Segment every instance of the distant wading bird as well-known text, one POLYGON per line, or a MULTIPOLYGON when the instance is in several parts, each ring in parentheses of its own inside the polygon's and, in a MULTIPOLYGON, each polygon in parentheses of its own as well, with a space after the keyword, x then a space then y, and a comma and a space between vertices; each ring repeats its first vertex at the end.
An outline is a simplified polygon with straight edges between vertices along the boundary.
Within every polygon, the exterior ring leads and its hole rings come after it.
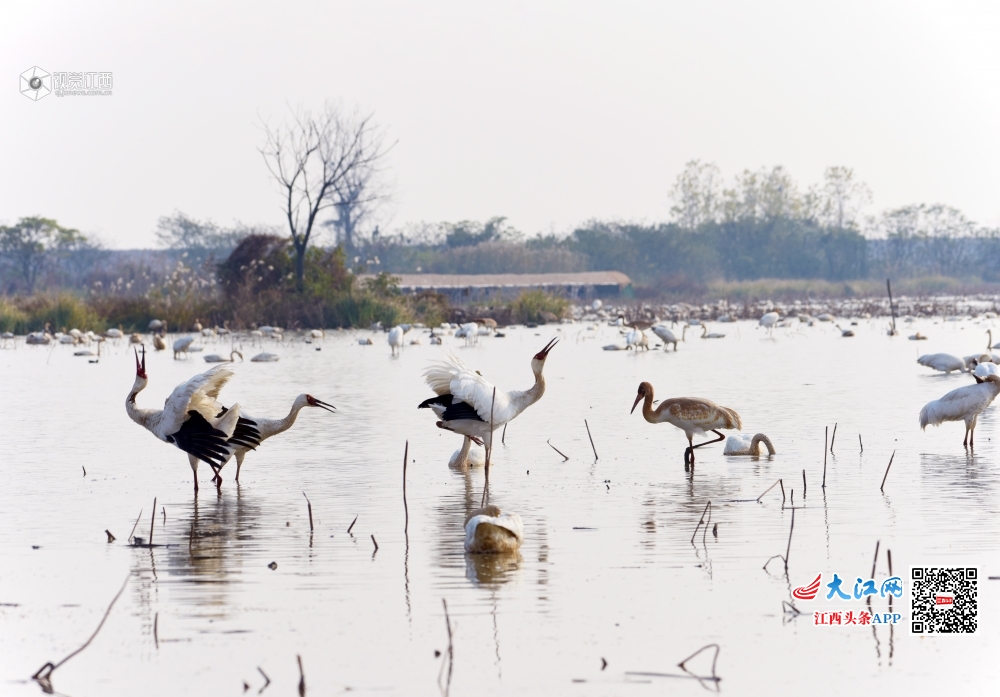
POLYGON ((692 466, 695 460, 694 449, 723 440, 725 436, 716 429, 742 429, 741 417, 734 410, 718 405, 708 400, 693 398, 673 398, 662 401, 655 411, 652 407, 655 394, 652 385, 646 381, 639 384, 637 395, 631 413, 643 401, 642 414, 646 421, 653 424, 667 422, 683 430, 689 442, 689 446, 685 451, 685 466, 689 460, 692 466), (696 445, 692 444, 694 435, 707 435, 707 430, 715 433, 719 437, 696 445))
POLYGON ((545 389, 543 370, 547 355, 559 339, 553 339, 531 359, 531 368, 536 382, 528 389, 521 391, 503 391, 495 388, 478 373, 467 366, 454 354, 448 354, 444 361, 433 364, 425 373, 426 382, 437 396, 424 401, 417 408, 431 408, 439 419, 436 424, 440 428, 461 434, 486 447, 488 454, 491 449, 493 431, 512 420, 543 396, 545 389))
POLYGON ((194 476, 194 490, 198 490, 197 468, 199 460, 207 463, 216 473, 231 456, 239 443, 251 448, 259 443, 259 434, 240 418, 240 408, 237 403, 227 410, 217 400, 218 394, 233 374, 231 370, 218 366, 192 378, 177 387, 167 399, 162 410, 137 408, 136 397, 148 384, 144 349, 141 361, 136 351, 136 378, 125 404, 128 416, 136 423, 144 427, 160 440, 174 445, 187 453, 194 476))
POLYGON ((966 362, 961 358, 948 354, 940 353, 934 354, 926 354, 921 356, 916 360, 919 364, 933 369, 947 373, 956 370, 962 372, 967 370, 966 362))
MULTIPOLYGON (((656 325, 651 328, 651 331, 664 342, 664 351, 666 351, 669 344, 672 344, 675 352, 677 351, 677 346, 678 340, 677 338, 670 329, 663 325, 656 325)), ((687 324, 685 324, 683 328, 681 341, 684 341, 684 335, 686 334, 687 324)))
POLYGON ((982 377, 982 383, 964 386, 951 391, 939 399, 927 403, 920 412, 919 419, 922 430, 928 425, 938 425, 947 421, 965 421, 966 429, 963 446, 972 447, 974 439, 974 430, 977 424, 978 415, 988 407, 1000 392, 1000 375, 992 374, 982 377))

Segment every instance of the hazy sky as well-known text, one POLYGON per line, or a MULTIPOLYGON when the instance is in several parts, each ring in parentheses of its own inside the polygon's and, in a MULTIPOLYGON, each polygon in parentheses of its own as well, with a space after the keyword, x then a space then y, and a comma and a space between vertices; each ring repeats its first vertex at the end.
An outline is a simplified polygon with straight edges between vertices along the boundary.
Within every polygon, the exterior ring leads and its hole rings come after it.
POLYGON ((442 2, 233 2, 193 3, 7 2, 0 5, 0 60, 7 88, 0 91, 0 223, 39 213, 98 236, 111 247, 152 246, 156 219, 177 210, 218 222, 281 223, 280 200, 257 149, 262 144, 261 117, 280 122, 292 106, 316 107, 331 99, 372 111, 397 143, 388 160, 396 190, 390 227, 408 222, 475 219, 505 214, 523 232, 567 232, 589 217, 657 221, 669 218, 668 189, 687 160, 716 161, 728 177, 740 169, 783 164, 802 185, 819 180, 826 165, 849 165, 875 191, 873 210, 916 202, 950 203, 982 223, 1000 225, 1000 3, 836 2, 442 2), (18 75, 34 65, 53 71, 112 71, 114 96, 27 99, 18 92, 18 75))

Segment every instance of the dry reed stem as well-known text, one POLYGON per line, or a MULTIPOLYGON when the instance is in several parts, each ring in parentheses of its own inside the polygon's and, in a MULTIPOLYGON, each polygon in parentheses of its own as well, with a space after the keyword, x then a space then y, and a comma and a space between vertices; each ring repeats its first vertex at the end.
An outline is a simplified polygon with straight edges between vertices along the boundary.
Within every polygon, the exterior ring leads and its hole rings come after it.
POLYGON ((158 631, 158 611, 154 618, 154 641, 157 649, 159 648, 158 631))
POLYGON ((96 629, 83 645, 58 662, 54 664, 50 662, 43 665, 31 678, 41 682, 49 683, 52 674, 55 670, 88 647, 93 640, 97 635, 108 617, 112 608, 125 589, 130 575, 126 578, 117 594, 113 598, 96 629))
POLYGON ((153 538, 155 519, 155 508, 157 500, 154 496, 154 503, 152 511, 151 520, 151 524, 149 540, 149 546, 152 547, 153 543, 153 538))
POLYGON ((107 542, 110 543, 114 542, 116 538, 115 537, 107 528, 105 532, 107 536, 107 542))
POLYGON ((765 495, 772 489, 776 486, 777 486, 780 481, 780 479, 773 484, 755 500, 759 503, 761 498, 765 495))
POLYGON ((406 474, 408 458, 408 439, 405 445, 404 453, 403 472, 403 487, 404 519, 404 535, 408 535, 408 508, 406 494, 406 474))
MULTIPOLYGON (((692 535, 691 542, 694 545, 694 539, 698 530, 701 526, 705 519, 705 514, 710 511, 711 505, 710 499, 706 504, 698 524, 695 530, 692 535)), ((707 523, 706 526, 707 529, 707 523)))
POLYGON ((837 424, 835 421, 835 426, 833 432, 830 442, 830 446, 829 450, 831 454, 834 452, 834 446, 837 429, 837 424))
POLYGON ((375 538, 373 534, 371 534, 371 538, 375 547, 373 554, 378 552, 379 547, 375 538))
POLYGON ((821 488, 825 489, 825 484, 827 465, 827 446, 829 431, 828 427, 825 427, 824 457, 823 479, 822 480, 821 488))
POLYGON ((595 456, 595 460, 600 459, 596 451, 596 448, 594 444, 587 420, 585 418, 585 424, 593 451, 595 456))
POLYGON ((570 458, 563 453, 557 448, 551 444, 550 439, 546 441, 548 445, 560 455, 564 458, 564 462, 568 460, 570 458))
POLYGON ((807 491, 806 476, 805 469, 802 470, 803 488, 803 500, 805 500, 807 491))
POLYGON ((860 451, 863 455, 863 444, 860 432, 858 436, 859 437, 859 441, 860 451))
POLYGON ((298 684, 298 692, 300 697, 305 697, 306 693, 306 686, 304 676, 304 672, 302 664, 301 656, 297 655, 297 660, 300 676, 300 680, 298 684))
POLYGON ((347 530, 347 533, 350 534, 352 529, 358 518, 357 514, 351 524, 347 530))
POLYGON ((893 460, 894 459, 895 449, 892 454, 886 470, 880 487, 880 492, 884 493, 883 488, 893 460))
POLYGON ((782 504, 783 506, 786 500, 786 496, 785 491, 783 485, 783 479, 779 479, 779 483, 782 494, 782 504))
POLYGON ((314 531, 313 515, 312 512, 311 503, 304 491, 303 494, 307 501, 307 505, 310 527, 310 532, 314 531))

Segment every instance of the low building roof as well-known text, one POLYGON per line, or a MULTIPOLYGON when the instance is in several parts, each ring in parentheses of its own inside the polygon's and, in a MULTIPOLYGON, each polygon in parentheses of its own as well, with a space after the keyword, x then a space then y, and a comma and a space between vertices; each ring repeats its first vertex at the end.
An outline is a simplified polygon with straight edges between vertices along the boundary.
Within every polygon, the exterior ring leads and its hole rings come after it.
MULTIPOLYGON (((616 271, 521 274, 391 274, 400 279, 399 287, 403 289, 470 288, 568 286, 615 285, 621 287, 630 285, 631 281, 626 274, 616 271)), ((370 274, 358 275, 361 280, 374 277, 370 274)))

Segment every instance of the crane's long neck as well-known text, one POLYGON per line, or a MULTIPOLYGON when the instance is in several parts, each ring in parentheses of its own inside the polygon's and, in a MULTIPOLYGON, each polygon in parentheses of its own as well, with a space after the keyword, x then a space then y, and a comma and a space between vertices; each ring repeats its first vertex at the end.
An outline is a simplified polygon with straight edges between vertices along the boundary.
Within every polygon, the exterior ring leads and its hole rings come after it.
POLYGON ((534 373, 535 377, 535 382, 528 390, 512 392, 510 394, 510 400, 515 406, 518 414, 539 400, 543 395, 545 391, 545 380, 540 366, 534 373))
POLYGON ((263 439, 282 433, 292 427, 296 420, 299 413, 303 407, 307 406, 307 402, 304 395, 300 395, 293 403, 287 416, 282 419, 268 420, 262 423, 258 423, 258 427, 261 433, 263 439))
POLYGON ((137 376, 134 384, 127 397, 125 405, 128 416, 136 423, 146 428, 151 428, 153 419, 161 412, 159 410, 145 409, 138 408, 136 404, 136 396, 147 386, 147 380, 137 376))
POLYGON ((643 405, 642 409, 642 413, 645 420, 650 423, 659 423, 658 413, 653 408, 654 395, 652 389, 647 389, 645 392, 643 405))

